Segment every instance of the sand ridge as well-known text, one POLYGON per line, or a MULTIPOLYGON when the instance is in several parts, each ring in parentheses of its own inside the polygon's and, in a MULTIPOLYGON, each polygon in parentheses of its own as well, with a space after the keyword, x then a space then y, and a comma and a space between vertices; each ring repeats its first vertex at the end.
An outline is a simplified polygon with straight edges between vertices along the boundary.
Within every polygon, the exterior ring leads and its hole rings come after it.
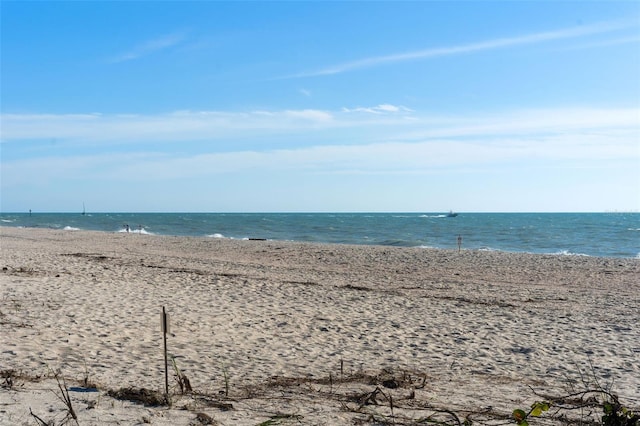
MULTIPOLYGON (((405 371, 418 386, 412 387, 416 400, 452 410, 492 410, 505 413, 535 399, 530 387, 562 392, 570 378, 579 379, 578 369, 591 370, 603 381, 613 381, 616 394, 640 406, 640 260, 542 255, 371 246, 329 245, 266 241, 250 241, 1 227, 0 232, 1 253, 0 292, 0 370, 27 371, 38 376, 61 367, 66 377, 79 379, 88 373, 101 390, 133 386, 162 390, 165 382, 159 316, 163 305, 172 317, 169 350, 195 390, 219 396, 228 386, 235 410, 210 409, 206 412, 220 424, 257 424, 276 413, 293 413, 300 424, 351 424, 359 417, 331 398, 319 398, 326 390, 326 379, 358 374, 374 376, 382 371, 405 371), (271 395, 268 384, 289 378, 298 380, 296 387, 307 389, 285 398, 271 395)), ((85 418, 98 424, 106 418, 145 417, 154 424, 190 424, 194 414, 165 409, 159 411, 117 402, 112 409, 84 410, 85 418)), ((18 424, 30 424, 26 395, 0 388, 0 410, 18 424)), ((373 391, 366 383, 341 384, 343 393, 373 391)))

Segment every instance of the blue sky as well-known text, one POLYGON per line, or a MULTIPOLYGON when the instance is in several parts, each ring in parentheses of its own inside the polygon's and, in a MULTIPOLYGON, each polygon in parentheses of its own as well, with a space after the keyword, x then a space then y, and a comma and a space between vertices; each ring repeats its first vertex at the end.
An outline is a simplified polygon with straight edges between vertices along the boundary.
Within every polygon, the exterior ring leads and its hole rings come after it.
POLYGON ((640 2, 594 1, 334 2, 2 1, 1 6, 1 202, 0 211, 77 211, 84 201, 90 211, 280 212, 285 211, 595 211, 640 209, 640 2))

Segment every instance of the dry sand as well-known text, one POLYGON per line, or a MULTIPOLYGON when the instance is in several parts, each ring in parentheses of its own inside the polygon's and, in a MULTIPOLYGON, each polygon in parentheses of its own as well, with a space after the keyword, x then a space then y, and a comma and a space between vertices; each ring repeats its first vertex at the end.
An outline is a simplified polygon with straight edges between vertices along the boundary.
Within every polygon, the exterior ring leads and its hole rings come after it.
POLYGON ((612 388, 629 407, 640 406, 640 260, 383 247, 230 240, 0 227, 0 372, 0 425, 38 424, 30 411, 46 421, 62 422, 66 414, 52 372, 61 371, 81 425, 126 424, 186 425, 207 423, 225 425, 286 424, 323 425, 380 424, 411 424, 445 408, 479 422, 504 421, 515 407, 526 408, 543 394, 564 395, 572 381, 581 389, 580 373, 612 388), (168 350, 194 390, 182 396, 172 366, 169 377, 173 406, 152 407, 109 396, 107 392, 122 389, 164 392, 164 364, 160 318, 163 305, 171 317, 168 350), (80 392, 86 384, 97 387, 98 392, 80 392), (373 392, 378 405, 364 399, 373 392))

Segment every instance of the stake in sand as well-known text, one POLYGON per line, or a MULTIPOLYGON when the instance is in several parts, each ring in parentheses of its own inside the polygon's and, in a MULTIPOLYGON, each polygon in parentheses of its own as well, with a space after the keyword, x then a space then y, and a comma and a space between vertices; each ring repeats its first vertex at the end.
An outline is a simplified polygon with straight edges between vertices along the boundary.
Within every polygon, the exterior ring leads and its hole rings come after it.
POLYGON ((161 322, 161 326, 163 334, 164 352, 165 376, 165 394, 168 402, 169 398, 168 375, 168 367, 167 344, 167 334, 169 331, 169 315, 166 313, 164 305, 162 308, 161 322))

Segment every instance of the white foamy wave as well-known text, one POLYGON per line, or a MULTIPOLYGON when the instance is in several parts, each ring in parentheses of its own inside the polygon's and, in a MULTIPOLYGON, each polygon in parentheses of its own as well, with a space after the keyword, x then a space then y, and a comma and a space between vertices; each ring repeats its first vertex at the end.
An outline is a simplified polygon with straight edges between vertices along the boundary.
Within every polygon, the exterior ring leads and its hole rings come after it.
POLYGON ((553 253, 548 253, 552 255, 571 256, 580 256, 589 257, 589 255, 580 253, 573 253, 567 250, 560 250, 560 251, 553 253))
POLYGON ((63 229, 63 230, 70 231, 77 231, 81 229, 79 228, 69 226, 65 226, 63 229))
POLYGON ((12 220, 8 219, 1 219, 1 221, 7 223, 11 223, 15 222, 15 219, 12 220))
POLYGON ((225 236, 219 233, 214 233, 216 234, 211 234, 207 235, 207 237, 212 238, 217 238, 222 239, 226 238, 225 236))
POLYGON ((421 215, 418 217, 425 218, 444 218, 448 216, 444 214, 438 214, 436 215, 421 215))
POLYGON ((145 235, 156 235, 153 233, 148 231, 143 228, 134 228, 136 229, 131 228, 130 227, 128 231, 125 227, 121 229, 116 232, 123 233, 129 233, 145 235))

